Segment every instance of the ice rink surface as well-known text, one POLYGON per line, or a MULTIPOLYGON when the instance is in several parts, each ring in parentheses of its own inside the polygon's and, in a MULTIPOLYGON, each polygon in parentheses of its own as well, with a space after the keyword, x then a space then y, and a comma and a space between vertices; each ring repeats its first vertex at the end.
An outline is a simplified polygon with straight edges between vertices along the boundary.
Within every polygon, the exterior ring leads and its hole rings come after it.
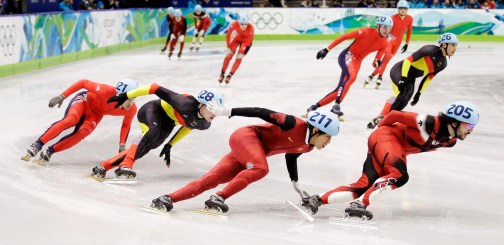
MULTIPOLYGON (((121 119, 116 117, 105 117, 92 135, 73 148, 53 155, 47 167, 19 160, 26 150, 53 122, 61 119, 69 99, 59 108, 47 108, 48 101, 76 81, 84 78, 113 85, 121 78, 133 78, 144 84, 156 82, 177 92, 195 95, 201 88, 218 87, 217 80, 224 56, 224 42, 206 43, 198 54, 186 52, 181 60, 168 60, 165 55, 159 55, 160 46, 153 46, 0 79, 2 150, 3 159, 0 163, 0 244, 315 244, 501 244, 504 240, 504 189, 503 167, 504 117, 504 44, 486 43, 461 43, 446 69, 435 77, 415 107, 407 106, 406 111, 435 114, 452 101, 464 99, 471 101, 480 108, 481 122, 465 141, 459 141, 454 148, 414 155, 408 158, 409 183, 393 192, 385 193, 368 208, 374 215, 373 223, 355 224, 340 221, 347 203, 324 205, 309 223, 283 201, 299 202, 299 196, 292 188, 282 154, 269 158, 270 171, 267 176, 226 201, 230 208, 228 218, 215 217, 187 212, 202 207, 205 200, 222 186, 191 199, 175 204, 171 215, 150 214, 137 209, 138 205, 149 205, 153 198, 172 192, 204 174, 229 150, 228 137, 239 126, 264 123, 259 118, 216 118, 209 130, 193 132, 172 148, 172 167, 167 169, 159 154, 161 147, 152 151, 134 164, 139 183, 129 187, 101 183, 83 178, 96 164, 117 154, 121 119)), ((223 89, 228 106, 259 106, 299 116, 311 105, 335 88, 340 75, 337 59, 339 52, 350 43, 339 44, 323 61, 314 59, 316 52, 327 45, 329 41, 300 42, 256 41, 229 86, 223 89)), ((387 98, 392 95, 388 72, 392 65, 427 43, 412 42, 406 54, 398 53, 389 64, 382 89, 363 88, 363 81, 372 71, 373 53, 363 62, 359 76, 342 104, 346 121, 342 123, 340 134, 322 151, 315 150, 299 158, 299 183, 312 194, 322 193, 338 186, 352 183, 360 177, 367 150, 367 122, 379 113, 387 98)), ((140 133, 136 118, 127 145, 140 133)), ((151 95, 136 99, 138 106, 158 97, 151 95)))

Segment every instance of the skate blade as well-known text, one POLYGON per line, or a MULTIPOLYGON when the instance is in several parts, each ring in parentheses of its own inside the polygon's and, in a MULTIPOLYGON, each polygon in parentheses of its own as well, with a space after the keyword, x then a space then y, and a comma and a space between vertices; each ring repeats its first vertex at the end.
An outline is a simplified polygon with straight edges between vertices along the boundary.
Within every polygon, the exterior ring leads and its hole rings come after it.
POLYGON ((212 216, 225 217, 229 216, 227 214, 220 211, 221 210, 211 209, 193 209, 190 211, 196 213, 201 214, 208 215, 212 216))
POLYGON ((137 184, 138 181, 135 179, 128 179, 115 178, 111 179, 104 179, 103 182, 109 184, 123 184, 128 185, 137 184))
POLYGON ((92 175, 85 175, 82 177, 93 180, 100 182, 103 182, 104 180, 104 178, 99 177, 92 175))
POLYGON ((294 208, 306 219, 311 222, 315 221, 314 220, 314 218, 306 211, 302 209, 290 201, 288 200, 286 200, 285 203, 286 203, 294 208))
POLYGON ((31 161, 29 160, 33 157, 28 153, 20 158, 22 159, 21 160, 27 161, 31 161))
POLYGON ((164 210, 157 209, 150 206, 139 205, 138 207, 140 211, 141 210, 145 212, 157 214, 163 215, 167 215, 170 216, 171 214, 171 213, 164 210))
POLYGON ((42 159, 38 159, 31 161, 41 166, 47 166, 48 162, 42 159))

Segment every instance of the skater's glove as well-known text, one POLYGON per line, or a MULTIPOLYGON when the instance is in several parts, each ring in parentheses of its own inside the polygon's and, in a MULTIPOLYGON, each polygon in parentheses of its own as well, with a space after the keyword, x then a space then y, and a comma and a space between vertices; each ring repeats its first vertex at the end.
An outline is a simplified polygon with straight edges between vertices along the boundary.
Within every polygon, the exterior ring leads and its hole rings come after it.
POLYGON ((401 53, 403 53, 407 51, 408 45, 409 44, 404 44, 402 48, 401 49, 401 53))
POLYGON ((375 59, 373 63, 373 67, 375 68, 379 68, 381 66, 382 62, 381 60, 375 59))
POLYGON ((298 181, 291 181, 293 185, 294 190, 299 193, 301 198, 307 198, 311 196, 305 191, 305 190, 301 188, 297 182, 298 181))
POLYGON ((418 102, 421 94, 420 92, 417 92, 414 97, 412 102, 411 103, 410 102, 411 106, 415 106, 418 102))
POLYGON ((325 57, 329 51, 327 48, 323 48, 325 49, 320 50, 317 54, 316 56, 317 60, 325 58, 325 57))
POLYGON ((60 107, 63 102, 65 98, 65 96, 61 94, 61 95, 58 96, 53 98, 49 101, 49 105, 47 105, 51 108, 55 106, 55 105, 59 105, 58 106, 59 109, 60 107))
POLYGON ((232 109, 231 108, 227 108, 218 104, 215 102, 213 101, 209 101, 211 102, 208 102, 206 106, 207 106, 208 111, 217 116, 225 116, 230 117, 232 109))
POLYGON ((406 85, 407 77, 401 77, 400 81, 399 81, 397 86, 399 90, 399 91, 403 91, 403 89, 404 89, 406 85))
POLYGON ((165 144, 159 156, 160 157, 162 157, 164 154, 164 160, 167 167, 169 168, 171 163, 170 160, 171 148, 173 147, 169 144, 171 143, 166 143, 168 144, 165 144))
POLYGON ((116 108, 117 108, 122 105, 125 101, 129 99, 127 96, 127 93, 120 93, 120 94, 110 97, 107 101, 107 103, 117 102, 117 104, 113 107, 116 108))
POLYGON ((121 153, 121 152, 126 150, 124 149, 126 149, 124 144, 119 144, 119 153, 121 153))

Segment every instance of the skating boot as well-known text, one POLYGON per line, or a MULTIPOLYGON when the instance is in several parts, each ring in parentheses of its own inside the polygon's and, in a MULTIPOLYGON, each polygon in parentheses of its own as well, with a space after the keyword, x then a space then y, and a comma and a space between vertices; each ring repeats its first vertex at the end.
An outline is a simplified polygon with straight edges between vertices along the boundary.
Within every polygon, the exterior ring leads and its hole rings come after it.
POLYGON ((173 53, 171 50, 168 55, 168 59, 171 59, 171 57, 173 54, 173 53))
POLYGON ((345 218, 352 217, 358 217, 362 219, 363 220, 370 220, 373 218, 373 214, 370 211, 366 210, 366 207, 361 201, 358 200, 351 202, 349 207, 345 209, 345 218))
POLYGON ((302 198, 302 201, 301 206, 305 208, 313 214, 316 214, 318 211, 318 207, 322 205, 322 201, 319 195, 314 195, 307 198, 302 198))
POLYGON ((316 104, 315 105, 311 105, 307 110, 306 114, 302 115, 303 118, 307 118, 307 114, 310 112, 315 110, 318 109, 319 106, 316 104))
POLYGON ((192 52, 193 51, 195 47, 194 48, 194 43, 190 46, 189 50, 190 48, 190 52, 192 52))
POLYGON ((225 74, 223 73, 221 73, 218 79, 219 84, 223 84, 222 83, 224 80, 225 74))
POLYGON ((161 50, 160 54, 164 54, 167 48, 165 47, 164 46, 161 50))
POLYGON ((373 75, 369 75, 366 79, 364 83, 364 88, 372 81, 374 76, 373 75))
POLYGON ((195 48, 196 51, 199 51, 200 47, 200 45, 197 45, 195 48))
POLYGON ((38 152, 39 152, 43 145, 41 142, 37 141, 30 145, 30 146, 27 150, 27 151, 26 155, 21 158, 21 159, 25 161, 29 161, 32 157, 36 156, 38 152))
POLYGON ((180 51, 177 56, 180 61, 182 55, 182 51, 180 51))
POLYGON ((132 170, 132 169, 128 167, 120 166, 119 168, 115 170, 116 178, 121 179, 131 179, 136 177, 136 172, 132 170))
POLYGON ((151 207, 156 209, 168 212, 173 209, 173 205, 172 201, 170 197, 166 195, 164 195, 152 200, 151 207))
POLYGON ((224 203, 224 199, 221 197, 217 195, 211 195, 210 199, 205 202, 205 209, 212 209, 220 211, 224 213, 226 213, 229 209, 227 205, 225 204, 224 203))
POLYGON ((381 87, 382 81, 382 76, 378 76, 377 81, 376 79, 376 84, 375 89, 378 90, 379 90, 380 85, 381 87))
POLYGON ((379 116, 375 118, 371 120, 372 121, 368 123, 367 128, 369 129, 373 129, 380 123, 383 118, 383 116, 379 116))
POLYGON ((106 171, 105 169, 101 164, 96 166, 92 169, 92 172, 90 176, 95 179, 99 181, 103 181, 104 177, 105 179, 106 171))
POLYGON ((227 86, 229 84, 233 74, 231 73, 227 75, 225 79, 225 82, 227 86))
POLYGON ((344 113, 341 111, 340 106, 337 102, 333 107, 332 106, 331 112, 337 115, 339 120, 339 121, 343 122, 344 120, 344 116, 343 118, 344 113))
POLYGON ((40 165, 45 166, 46 166, 49 161, 51 157, 54 152, 54 151, 51 146, 45 150, 40 152, 40 156, 39 159, 35 160, 34 162, 40 165))

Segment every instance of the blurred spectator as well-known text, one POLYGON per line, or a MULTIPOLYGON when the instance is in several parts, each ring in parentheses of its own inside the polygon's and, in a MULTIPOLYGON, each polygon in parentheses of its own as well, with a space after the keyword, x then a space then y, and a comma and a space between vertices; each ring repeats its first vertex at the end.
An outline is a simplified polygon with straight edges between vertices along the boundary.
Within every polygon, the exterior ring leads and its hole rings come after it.
POLYGON ((340 8, 345 7, 342 1, 343 0, 333 0, 331 7, 333 7, 340 8))
POLYGON ((367 4, 366 0, 360 0, 357 5, 358 8, 366 8, 368 7, 367 4))
POLYGON ((82 10, 93 10, 95 8, 93 2, 93 0, 82 0, 79 4, 79 9, 82 10))
POLYGON ((464 9, 466 4, 465 3, 463 0, 458 0, 455 4, 454 2, 454 7, 457 9, 464 9))
POLYGON ((368 8, 377 8, 377 5, 376 5, 374 0, 367 0, 367 4, 366 2, 368 8))
POLYGON ((62 0, 59 5, 60 10, 62 10, 64 12, 72 12, 74 11, 73 6, 73 0, 62 0))
POLYGON ((378 8, 386 8, 390 7, 387 5, 389 5, 387 1, 385 0, 378 0, 377 5, 378 8))
POLYGON ((482 7, 483 8, 490 9, 494 9, 496 8, 496 4, 494 0, 487 0, 483 2, 482 7))
POLYGON ((480 9, 481 7, 480 3, 476 0, 469 0, 469 2, 465 5, 466 9, 480 9))
POLYGON ((449 0, 445 0, 443 6, 443 8, 454 8, 453 3, 449 0))
POLYGON ((94 3, 96 3, 95 6, 97 10, 103 10, 104 8, 104 3, 101 1, 99 0, 94 3))
POLYGON ((262 7, 284 7, 281 2, 281 0, 263 0, 263 2, 259 5, 262 7))
POLYGON ((445 8, 444 5, 439 2, 439 0, 433 0, 433 5, 432 3, 431 8, 445 8))
POLYGON ((107 9, 119 9, 120 3, 120 1, 118 0, 104 0, 104 8, 107 9))
POLYGON ((6 14, 6 9, 8 5, 8 1, 7 3, 8 0, 0 0, 0 15, 2 14, 6 14))
POLYGON ((410 8, 427 8, 426 0, 412 0, 409 5, 410 5, 410 8))
POLYGON ((305 0, 301 2, 301 7, 319 7, 319 4, 313 0, 305 0))

